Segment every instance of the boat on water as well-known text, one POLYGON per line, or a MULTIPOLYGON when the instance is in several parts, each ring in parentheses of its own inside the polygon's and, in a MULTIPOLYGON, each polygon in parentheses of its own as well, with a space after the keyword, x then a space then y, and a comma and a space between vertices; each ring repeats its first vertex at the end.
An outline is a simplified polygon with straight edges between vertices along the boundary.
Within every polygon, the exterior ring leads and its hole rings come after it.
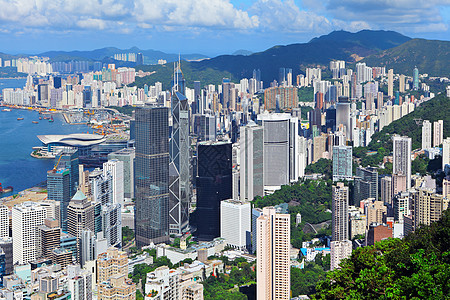
POLYGON ((42 117, 39 117, 39 120, 42 120, 42 117))
POLYGON ((12 110, 8 108, 3 109, 2 111, 6 112, 10 112, 12 110))
POLYGON ((23 117, 19 117, 19 118, 16 119, 18 120, 24 120, 24 118, 23 117))
POLYGON ((13 191, 13 187, 11 186, 9 186, 5 188, 3 188, 1 182, 0 184, 0 194, 11 192, 13 191))
POLYGON ((32 121, 33 124, 38 124, 40 122, 36 121, 32 121))
POLYGON ((54 122, 54 120, 52 116, 51 117, 49 120, 49 122, 54 122))

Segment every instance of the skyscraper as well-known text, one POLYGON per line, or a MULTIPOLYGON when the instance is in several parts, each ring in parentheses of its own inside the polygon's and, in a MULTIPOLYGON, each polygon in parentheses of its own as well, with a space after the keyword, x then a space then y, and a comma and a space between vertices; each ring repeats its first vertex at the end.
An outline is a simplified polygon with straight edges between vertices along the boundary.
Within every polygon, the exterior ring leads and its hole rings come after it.
POLYGON ((415 67, 413 71, 413 88, 414 90, 418 90, 419 88, 419 71, 417 67, 415 67))
POLYGON ((25 202, 21 204, 15 205, 12 209, 12 227, 13 249, 14 249, 13 258, 14 263, 22 264, 26 264, 36 259, 39 252, 39 244, 37 227, 43 224, 47 216, 47 212, 45 208, 34 202, 25 202))
POLYGON ((264 196, 264 181, 263 166, 264 162, 263 139, 263 129, 261 126, 257 126, 252 120, 247 125, 240 127, 240 199, 243 201, 252 201, 255 196, 264 196))
POLYGON ((378 200, 378 173, 376 168, 366 167, 368 168, 361 167, 356 168, 355 187, 354 191, 355 199, 355 203, 359 203, 360 201, 365 199, 372 198, 378 200))
MULTIPOLYGON (((170 233, 181 234, 188 229, 189 221, 189 206, 191 194, 190 165, 191 158, 189 128, 190 130, 189 115, 189 103, 179 82, 184 80, 181 73, 181 78, 177 78, 174 82, 171 101, 172 131, 169 147, 169 155, 170 159, 169 172, 169 229, 170 233)), ((180 74, 181 72, 180 65, 178 67, 180 74)))
POLYGON ((394 94, 393 92, 394 84, 394 78, 393 69, 389 69, 388 72, 388 96, 389 98, 393 98, 394 94))
POLYGON ((406 189, 409 189, 411 185, 411 138, 403 136, 393 135, 393 174, 406 176, 406 189))
POLYGON ((345 126, 344 127, 344 132, 347 140, 351 140, 352 134, 352 129, 350 123, 350 103, 348 97, 342 96, 338 98, 338 102, 336 105, 336 128, 337 128, 341 125, 345 126))
POLYGON ((290 243, 290 214, 277 214, 275 207, 264 207, 261 215, 257 220, 257 265, 256 269, 257 287, 257 300, 265 299, 269 300, 278 299, 290 299, 290 257, 289 253, 290 243))
POLYGON ((342 182, 338 182, 337 185, 332 187, 332 241, 340 241, 347 240, 349 235, 348 226, 348 216, 349 194, 349 189, 342 182))
POLYGON ((58 168, 64 168, 69 169, 70 173, 70 197, 72 197, 76 192, 78 188, 79 172, 79 154, 77 149, 65 149, 55 157, 55 166, 59 160, 58 168))
POLYGON ((116 159, 111 159, 113 160, 109 160, 103 164, 103 170, 104 176, 107 176, 108 171, 112 177, 112 197, 113 203, 118 205, 123 206, 124 198, 124 175, 123 162, 116 159))
POLYGON ((430 149, 431 147, 431 135, 432 137, 431 130, 431 125, 430 121, 426 120, 423 121, 422 130, 422 148, 423 150, 430 149))
POLYGON ((3 205, 0 205, 0 239, 9 237, 9 223, 8 210, 7 206, 3 205))
POLYGON ((434 130, 433 135, 433 146, 436 147, 437 147, 443 143, 443 133, 444 127, 443 120, 438 120, 433 123, 434 130))
POLYGON ((221 237, 226 240, 227 245, 243 250, 245 249, 249 250, 251 245, 251 206, 250 202, 242 202, 230 199, 221 201, 220 215, 221 231, 221 237))
POLYGON ((64 168, 59 169, 54 169, 47 172, 47 185, 48 199, 58 201, 60 204, 60 215, 59 217, 61 229, 66 232, 67 230, 67 208, 71 199, 71 184, 70 169, 64 168))
POLYGON ((442 169, 445 170, 445 166, 448 164, 450 164, 450 137, 448 137, 443 141, 442 164, 442 169))
POLYGON ((333 181, 348 180, 352 178, 352 146, 333 146, 333 181))
POLYGON ((339 267, 339 265, 343 259, 349 258, 352 252, 352 242, 349 240, 345 240, 343 241, 332 241, 330 244, 330 269, 331 271, 339 267))
POLYGON ((38 232, 38 236, 40 248, 38 252, 43 258, 51 259, 52 255, 52 251, 60 245, 60 241, 61 231, 58 220, 48 218, 44 220, 44 224, 37 228, 38 232))
POLYGON ((134 170, 135 150, 130 148, 124 148, 124 149, 108 154, 108 160, 116 159, 123 162, 123 165, 124 197, 130 199, 134 198, 134 170))
POLYGON ((135 194, 136 198, 135 217, 135 229, 137 246, 140 247, 148 245, 152 242, 157 243, 168 241, 169 236, 169 142, 168 109, 164 107, 145 107, 136 110, 136 135, 135 194))
POLYGON ((211 240, 220 236, 220 201, 232 198, 232 144, 225 142, 210 142, 199 143, 198 148, 198 169, 196 181, 197 185, 197 230, 196 234, 200 240, 211 240))

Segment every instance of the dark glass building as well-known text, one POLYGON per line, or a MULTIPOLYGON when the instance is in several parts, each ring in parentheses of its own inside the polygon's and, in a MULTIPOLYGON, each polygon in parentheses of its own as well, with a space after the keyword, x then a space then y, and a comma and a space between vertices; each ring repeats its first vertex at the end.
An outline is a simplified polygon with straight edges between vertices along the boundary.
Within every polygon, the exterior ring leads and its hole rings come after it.
POLYGON ((168 242, 169 238, 169 130, 169 126, 168 122, 169 112, 168 108, 162 107, 145 107, 136 110, 135 118, 136 126, 135 130, 136 136, 135 149, 135 195, 136 199, 135 206, 135 229, 137 248, 154 243, 168 242))
POLYGON ((48 200, 54 200, 60 202, 60 222, 62 231, 67 232, 67 208, 71 199, 70 186, 70 169, 64 168, 53 170, 47 171, 47 182, 48 200))
POLYGON ((220 201, 232 198, 232 144, 227 142, 219 142, 207 141, 198 144, 198 172, 196 180, 197 194, 197 207, 196 211, 197 217, 197 228, 196 235, 200 241, 211 240, 220 236, 220 201))

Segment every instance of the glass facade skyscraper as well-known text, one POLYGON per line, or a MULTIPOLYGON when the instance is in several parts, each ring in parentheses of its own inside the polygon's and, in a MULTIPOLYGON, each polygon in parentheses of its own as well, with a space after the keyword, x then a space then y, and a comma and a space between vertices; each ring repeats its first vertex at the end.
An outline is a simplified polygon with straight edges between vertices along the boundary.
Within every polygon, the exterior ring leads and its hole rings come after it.
POLYGON ((47 182, 48 200, 54 200, 60 202, 60 224, 62 231, 67 232, 67 208, 72 196, 70 191, 71 187, 70 179, 70 169, 66 168, 61 168, 56 170, 51 170, 47 172, 47 182))
POLYGON ((169 112, 168 108, 162 107, 145 107, 136 110, 136 139, 135 146, 136 150, 135 155, 135 230, 137 247, 141 247, 153 243, 167 242, 169 238, 169 128, 168 122, 169 112))
POLYGON ((211 240, 220 236, 220 201, 232 198, 232 144, 227 142, 203 142, 198 144, 198 174, 196 182, 197 186, 197 230, 196 234, 199 240, 211 240))

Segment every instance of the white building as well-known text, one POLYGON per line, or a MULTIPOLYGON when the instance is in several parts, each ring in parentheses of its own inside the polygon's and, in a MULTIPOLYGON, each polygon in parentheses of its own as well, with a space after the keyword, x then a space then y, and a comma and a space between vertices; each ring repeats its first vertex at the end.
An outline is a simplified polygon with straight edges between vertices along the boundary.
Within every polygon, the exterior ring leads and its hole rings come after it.
POLYGON ((118 203, 122 208, 124 200, 124 177, 123 162, 116 159, 113 159, 103 164, 103 171, 106 176, 108 170, 112 174, 113 187, 113 203, 118 203))
POLYGON ((431 147, 431 139, 432 135, 431 130, 431 122, 427 120, 425 120, 423 121, 422 132, 422 148, 423 150, 430 149, 431 147))
POLYGON ((336 186, 332 186, 332 241, 339 241, 348 240, 349 232, 348 228, 349 224, 348 219, 349 193, 349 188, 342 183, 343 182, 338 182, 336 186))
POLYGON ((227 245, 243 250, 244 249, 250 249, 251 245, 251 206, 250 202, 243 202, 232 200, 227 200, 221 201, 221 206, 220 211, 221 217, 220 221, 221 227, 221 237, 225 239, 227 245))
POLYGON ((92 273, 86 270, 81 269, 79 265, 68 265, 67 269, 68 289, 71 293, 72 300, 89 300, 93 299, 92 294, 92 282, 93 278, 92 277, 92 273))
POLYGON ((433 146, 436 147, 437 147, 443 143, 443 133, 444 127, 443 120, 439 120, 433 123, 434 130, 433 135, 433 146))
POLYGON ((443 141, 443 145, 442 162, 442 169, 445 170, 445 165, 450 164, 450 136, 443 141))
POLYGON ((277 214, 275 207, 265 207, 262 214, 257 220, 257 271, 256 275, 257 279, 257 299, 261 300, 265 299, 269 300, 276 299, 290 299, 290 214, 277 214))
POLYGON ((37 258, 38 250, 38 234, 37 227, 44 224, 44 221, 47 217, 47 212, 45 208, 33 202, 25 202, 21 204, 14 206, 12 210, 12 227, 13 249, 13 263, 25 264, 37 258))
POLYGON ((342 260, 350 257, 352 252, 352 242, 349 240, 344 240, 342 241, 332 241, 331 244, 330 249, 331 247, 330 256, 330 270, 332 271, 337 268, 339 268, 339 264, 340 264, 342 260))
POLYGON ((393 174, 406 176, 406 189, 409 189, 411 186, 411 146, 412 142, 410 137, 394 135, 393 138, 393 174))
POLYGON ((8 208, 4 205, 0 205, 0 239, 4 238, 9 237, 9 227, 8 208))

